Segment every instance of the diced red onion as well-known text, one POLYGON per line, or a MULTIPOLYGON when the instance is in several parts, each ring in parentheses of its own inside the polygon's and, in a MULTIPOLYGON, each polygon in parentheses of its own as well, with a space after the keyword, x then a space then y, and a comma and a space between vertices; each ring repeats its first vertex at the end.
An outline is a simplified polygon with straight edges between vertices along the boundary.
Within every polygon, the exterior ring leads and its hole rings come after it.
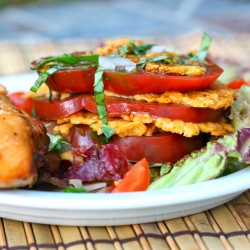
POLYGON ((99 66, 107 70, 112 70, 121 69, 122 66, 125 70, 130 72, 136 68, 136 63, 126 58, 114 57, 107 57, 99 56, 99 66))

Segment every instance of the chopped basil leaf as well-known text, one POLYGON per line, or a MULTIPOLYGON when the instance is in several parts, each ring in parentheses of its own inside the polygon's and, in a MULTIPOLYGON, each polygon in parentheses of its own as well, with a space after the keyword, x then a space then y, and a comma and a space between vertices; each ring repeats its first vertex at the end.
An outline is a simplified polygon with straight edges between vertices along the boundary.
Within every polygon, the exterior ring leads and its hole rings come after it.
POLYGON ((58 152, 61 152, 65 150, 63 149, 70 147, 70 143, 69 143, 63 139, 63 137, 59 135, 55 135, 50 133, 47 133, 48 137, 49 135, 50 141, 49 147, 48 151, 54 150, 58 152))
POLYGON ((98 63, 98 55, 84 56, 76 56, 65 54, 64 55, 56 57, 48 57, 41 63, 36 66, 36 67, 30 69, 37 70, 39 70, 43 68, 46 64, 54 62, 55 63, 59 63, 63 65, 68 65, 77 64, 83 62, 90 62, 95 64, 96 66, 98 63))
POLYGON ((129 47, 134 45, 132 41, 127 44, 121 47, 120 48, 118 51, 118 55, 121 56, 122 56, 126 55, 129 51, 129 47))
POLYGON ((144 44, 140 45, 135 45, 132 51, 132 54, 135 55, 145 55, 146 52, 153 46, 155 45, 152 44, 144 44))
POLYGON ((104 72, 104 69, 99 67, 96 72, 95 75, 94 87, 94 91, 97 109, 99 116, 102 122, 102 131, 108 140, 112 135, 113 135, 115 131, 110 127, 108 125, 107 113, 104 98, 105 98, 104 93, 104 85, 102 80, 102 76, 104 72))
POLYGON ((112 128, 106 124, 102 124, 102 131, 106 137, 106 138, 110 138, 114 133, 115 132, 113 128, 112 128))
MULTIPOLYGON (((73 65, 75 64, 83 62, 90 62, 94 64, 96 67, 98 64, 98 60, 99 56, 98 55, 86 56, 75 56, 64 54, 64 55, 57 57, 47 57, 44 61, 33 68, 30 69, 34 70, 38 70, 39 72, 39 77, 35 82, 35 83, 30 89, 31 91, 36 92, 45 81, 49 88, 49 85, 48 78, 48 77, 57 71, 68 65, 72 65, 76 66, 73 68, 86 68, 89 66, 85 65, 73 65), (45 70, 40 70, 47 64, 51 63, 53 62, 54 64, 49 69, 45 70)), ((51 100, 52 93, 50 87, 49 89, 50 91, 50 98, 51 100)))
POLYGON ((203 34, 199 50, 198 51, 192 58, 191 56, 191 60, 194 60, 201 61, 205 60, 209 50, 209 48, 211 44, 212 40, 210 36, 205 33, 203 33, 203 34))
POLYGON ((145 55, 148 50, 153 46, 154 46, 153 44, 149 44, 135 45, 135 43, 133 40, 131 41, 127 44, 123 46, 118 50, 118 54, 119 56, 123 56, 130 52, 130 48, 132 49, 131 53, 133 54, 131 55, 145 55))
POLYGON ((36 92, 37 92, 37 91, 44 82, 48 85, 50 93, 50 98, 48 99, 51 99, 52 92, 51 91, 48 81, 47 81, 49 76, 60 69, 60 67, 59 66, 55 66, 51 68, 48 68, 50 69, 44 71, 40 73, 39 77, 35 82, 35 83, 30 89, 31 91, 36 92))
POLYGON ((76 188, 74 187, 68 186, 70 187, 66 187, 64 190, 64 192, 69 193, 88 193, 88 191, 81 186, 76 188))
POLYGON ((103 143, 108 143, 108 140, 105 136, 99 135, 91 129, 91 126, 90 128, 90 132, 93 137, 99 141, 103 143))
POLYGON ((169 57, 167 56, 157 56, 159 57, 151 58, 140 58, 140 60, 137 64, 137 66, 142 67, 140 68, 145 68, 147 63, 150 62, 156 62, 165 61, 163 60, 169 57))

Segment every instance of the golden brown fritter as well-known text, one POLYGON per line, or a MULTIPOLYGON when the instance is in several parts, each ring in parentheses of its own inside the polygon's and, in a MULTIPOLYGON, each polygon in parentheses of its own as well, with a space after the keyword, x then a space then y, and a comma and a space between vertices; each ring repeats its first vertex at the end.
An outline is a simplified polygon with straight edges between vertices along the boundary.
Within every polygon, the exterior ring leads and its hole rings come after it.
POLYGON ((153 102, 164 103, 183 104, 188 106, 200 108, 209 108, 213 109, 226 108, 232 105, 236 96, 237 90, 230 89, 218 84, 213 84, 209 89, 201 90, 202 91, 181 92, 171 91, 160 94, 138 94, 133 96, 129 96, 119 95, 105 90, 105 95, 110 96, 114 96, 132 99, 139 101, 145 101, 151 103, 153 102))
MULTIPOLYGON (((202 132, 209 133, 215 136, 221 136, 233 131, 233 127, 229 124, 224 123, 220 122, 216 123, 209 122, 199 123, 184 122, 180 120, 173 120, 166 118, 154 118, 149 115, 145 114, 138 114, 134 115, 122 115, 121 118, 109 118, 108 125, 115 130, 115 133, 121 137, 130 136, 140 136, 144 135, 149 136, 158 131, 165 131, 175 133, 182 134, 187 137, 191 137, 197 135, 202 132)), ((99 134, 102 134, 101 125, 101 121, 98 115, 88 112, 80 111, 68 117, 58 121, 59 125, 54 128, 54 131, 58 133, 67 135, 72 127, 77 124, 81 124, 90 125, 91 129, 99 134)))
POLYGON ((199 76, 205 73, 206 72, 206 68, 198 65, 189 65, 171 64, 167 64, 155 62, 150 62, 146 64, 146 71, 152 72, 156 72, 168 74, 170 73, 172 74, 176 74, 190 76, 199 76))
MULTIPOLYGON (((94 52, 94 54, 98 54, 102 56, 106 56, 108 55, 117 53, 119 49, 123 46, 128 44, 131 40, 132 39, 125 38, 121 38, 119 39, 113 40, 109 40, 105 42, 104 46, 97 48, 94 52)), ((140 45, 144 43, 141 41, 137 41, 136 40, 135 45, 140 45)))

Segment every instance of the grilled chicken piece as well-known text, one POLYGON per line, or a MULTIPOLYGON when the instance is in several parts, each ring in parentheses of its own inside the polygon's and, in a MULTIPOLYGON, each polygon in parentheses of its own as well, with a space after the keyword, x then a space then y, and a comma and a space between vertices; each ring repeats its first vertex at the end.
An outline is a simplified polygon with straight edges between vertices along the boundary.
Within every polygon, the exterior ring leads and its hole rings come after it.
POLYGON ((49 139, 43 124, 32 118, 29 115, 13 106, 6 95, 6 91, 4 87, 0 85, 0 189, 7 188, 26 187, 24 186, 32 187, 37 178, 37 170, 41 165, 43 161, 43 158, 47 151, 49 143, 49 139))

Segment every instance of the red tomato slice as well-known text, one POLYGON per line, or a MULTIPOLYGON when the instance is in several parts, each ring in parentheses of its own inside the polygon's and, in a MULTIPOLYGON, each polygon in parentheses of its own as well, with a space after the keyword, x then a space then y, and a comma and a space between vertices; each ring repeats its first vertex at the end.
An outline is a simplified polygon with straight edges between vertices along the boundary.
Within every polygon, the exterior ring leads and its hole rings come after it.
MULTIPOLYGON (((216 122, 222 115, 224 111, 223 108, 215 110, 208 108, 196 108, 183 105, 168 104, 150 103, 124 98, 115 97, 107 96, 105 99, 106 108, 109 116, 112 117, 119 116, 123 114, 140 113, 149 114, 155 117, 159 117, 168 118, 174 120, 178 119, 187 122, 193 122, 197 123, 202 122, 216 122)), ((95 98, 92 94, 83 94, 81 95, 75 95, 72 97, 61 100, 58 98, 54 98, 52 102, 49 102, 46 98, 34 100, 34 105, 36 114, 39 119, 44 120, 54 120, 66 117, 84 108, 90 112, 97 113, 95 98)))
POLYGON ((49 120, 47 121, 55 120, 66 117, 72 114, 81 110, 85 107, 84 98, 80 95, 74 95, 76 96, 66 98, 62 100, 61 101, 59 97, 53 97, 51 102, 48 99, 48 97, 42 97, 35 99, 34 100, 34 108, 37 119, 38 118, 41 120, 49 120))
MULTIPOLYGON (((216 65, 208 61, 206 74, 196 77, 176 75, 170 74, 152 73, 142 70, 138 73, 128 72, 123 72, 105 71, 103 75, 103 80, 105 89, 119 94, 128 95, 151 93, 161 93, 167 91, 178 91, 183 92, 204 89, 211 85, 221 74, 224 71, 216 65)), ((49 77, 51 89, 56 91, 65 93, 88 92, 93 92, 94 76, 96 68, 89 68, 87 69, 70 69, 57 71, 49 77)))
POLYGON ((242 84, 243 85, 248 83, 242 78, 239 78, 235 80, 228 84, 227 87, 233 89, 237 89, 241 88, 242 84))
POLYGON ((125 175, 121 181, 120 180, 118 184, 112 191, 112 193, 127 192, 145 191, 148 187, 150 182, 150 172, 148 164, 146 160, 147 159, 142 159, 134 165, 131 168, 125 175))
POLYGON ((207 140, 207 136, 203 134, 189 138, 178 134, 170 133, 160 133, 152 136, 132 137, 121 137, 114 135, 111 139, 110 143, 118 146, 120 150, 122 155, 130 161, 138 161, 144 157, 148 162, 153 163, 158 163, 175 162, 179 160, 184 156, 191 153, 192 151, 197 150, 201 148, 206 144, 207 140))
MULTIPOLYGON (((153 163, 176 162, 177 161, 187 154, 189 154, 193 151, 202 148, 206 143, 208 138, 206 134, 201 134, 197 136, 189 138, 183 136, 178 134, 168 133, 162 133, 156 134, 152 136, 146 136, 138 137, 134 136, 128 137, 120 137, 116 135, 112 136, 110 143, 118 146, 121 154, 130 161, 134 161, 135 162, 145 158, 148 162, 153 163)), ((78 125, 71 131, 70 140, 72 144, 72 148, 75 152, 83 154, 85 150, 86 150, 92 146, 95 145, 101 146, 101 143, 96 140, 92 135, 87 125, 78 125)))
POLYGON ((8 95, 8 96, 13 104, 15 106, 20 109, 25 111, 26 112, 31 115, 33 106, 33 100, 32 98, 28 98, 25 96, 25 92, 15 92, 8 95))

